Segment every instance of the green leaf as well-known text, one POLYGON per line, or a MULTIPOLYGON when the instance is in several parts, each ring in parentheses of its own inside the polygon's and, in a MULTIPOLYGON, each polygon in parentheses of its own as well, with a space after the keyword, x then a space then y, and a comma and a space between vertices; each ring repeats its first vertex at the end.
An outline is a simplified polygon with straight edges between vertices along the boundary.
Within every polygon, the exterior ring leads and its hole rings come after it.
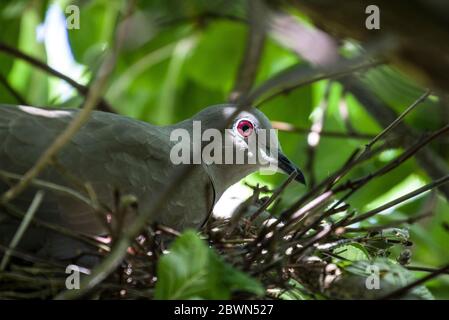
POLYGON ((297 281, 291 278, 288 282, 290 289, 285 291, 283 289, 279 298, 285 300, 312 300, 312 297, 306 293, 307 291, 302 284, 301 284, 297 281))
POLYGON ((185 231, 173 244, 169 253, 159 260, 157 272, 158 280, 156 285, 155 296, 156 299, 229 299, 232 292, 239 291, 244 291, 257 295, 261 295, 265 292, 262 286, 257 280, 251 278, 244 273, 239 271, 232 266, 228 264, 202 241, 194 231, 185 231))
MULTIPOLYGON (((361 260, 354 263, 344 269, 345 272, 342 277, 333 283, 332 287, 329 291, 332 298, 341 299, 376 299, 381 298, 395 291, 408 285, 416 280, 413 273, 391 259, 382 258, 378 258, 373 261, 361 260), (370 289, 366 285, 366 281, 370 279, 367 277, 373 277, 373 272, 379 275, 379 287, 370 289)), ((400 298, 402 299, 433 299, 432 295, 426 287, 421 285, 414 288, 400 298)))
POLYGON ((369 254, 365 248, 361 245, 357 243, 346 245, 337 248, 334 251, 334 253, 341 257, 351 261, 355 261, 366 260, 370 258, 369 254))

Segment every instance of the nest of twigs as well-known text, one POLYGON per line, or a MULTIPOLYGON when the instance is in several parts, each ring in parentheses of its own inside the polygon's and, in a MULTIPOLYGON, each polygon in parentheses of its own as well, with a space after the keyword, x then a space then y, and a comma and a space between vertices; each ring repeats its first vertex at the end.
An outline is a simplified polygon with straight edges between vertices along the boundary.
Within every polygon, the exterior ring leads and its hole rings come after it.
MULTIPOLYGON (((422 287, 412 286, 405 291, 405 286, 413 282, 402 266, 410 261, 410 243, 406 230, 391 226, 374 226, 367 228, 349 228, 354 215, 346 205, 339 205, 324 193, 308 201, 303 200, 297 203, 298 209, 285 211, 279 218, 272 217, 265 209, 273 197, 259 199, 260 190, 256 188, 253 197, 241 205, 230 220, 211 217, 198 234, 228 264, 260 282, 264 289, 263 295, 233 289, 231 298, 300 299, 330 298, 334 299, 357 298, 397 298, 402 297, 423 298, 430 296, 422 287), (376 285, 376 279, 369 279, 372 274, 371 265, 375 265, 382 287, 372 291, 369 287, 369 280, 376 285), (398 263, 391 263, 392 259, 388 259, 392 248, 399 248, 400 254, 394 258, 398 263)), ((127 255, 116 270, 78 298, 105 299, 154 299, 157 280, 159 259, 167 254, 180 232, 161 225, 149 225, 127 250, 127 255)), ((53 299, 67 289, 67 279, 70 274, 66 263, 43 260, 16 250, 11 250, 12 259, 6 269, 0 272, 0 299, 53 299)), ((101 248, 97 253, 100 261, 109 253, 101 248)), ((80 268, 81 276, 87 279, 90 269, 80 268)), ((113 239, 106 247, 112 247, 117 239, 113 239)))

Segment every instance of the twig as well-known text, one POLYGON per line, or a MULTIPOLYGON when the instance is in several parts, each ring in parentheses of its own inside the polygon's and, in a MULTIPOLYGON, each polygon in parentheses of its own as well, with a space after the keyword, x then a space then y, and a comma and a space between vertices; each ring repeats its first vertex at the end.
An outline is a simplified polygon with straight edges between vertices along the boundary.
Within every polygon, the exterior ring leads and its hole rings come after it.
MULTIPOLYGON (((69 77, 47 65, 47 64, 23 52, 4 43, 0 42, 0 52, 2 52, 24 61, 42 70, 47 73, 56 77, 63 80, 76 89, 79 93, 87 98, 90 90, 94 90, 94 88, 90 88, 81 84, 69 77)), ((106 100, 100 97, 95 103, 98 107, 98 109, 103 111, 110 112, 114 112, 113 109, 106 100)))
MULTIPOLYGON (((116 56, 117 52, 113 52, 107 56, 101 67, 97 76, 88 92, 87 96, 82 109, 77 114, 67 127, 43 153, 33 167, 25 173, 22 179, 1 196, 0 201, 1 204, 5 204, 13 199, 26 189, 33 179, 37 177, 41 173, 57 154, 71 139, 77 132, 88 120, 92 111, 100 100, 102 94, 106 87, 108 78, 112 71, 115 64, 116 56)), ((0 43, 0 51, 2 47, 0 43)), ((119 45, 117 45, 115 49, 116 50, 119 45)))
POLYGON ((0 84, 2 84, 5 88, 17 101, 19 103, 23 105, 27 105, 27 102, 17 90, 13 88, 6 78, 1 74, 0 75, 0 84))
POLYGON ((273 193, 258 209, 250 218, 250 222, 252 223, 257 217, 271 205, 276 198, 278 198, 291 182, 295 179, 298 174, 298 172, 294 171, 289 176, 282 184, 281 186, 276 189, 273 193))
MULTIPOLYGON (((319 132, 322 137, 335 138, 347 139, 368 140, 374 138, 374 135, 354 132, 346 132, 328 131, 324 130, 319 132)), ((306 134, 306 135, 315 132, 313 129, 303 128, 297 127, 289 123, 280 121, 271 121, 273 128, 283 132, 291 133, 306 134)))
MULTIPOLYGON (((79 290, 68 290, 59 294, 55 299, 75 299, 83 296, 89 292, 107 278, 111 273, 121 262, 126 255, 127 249, 131 244, 133 239, 137 236, 155 213, 163 209, 163 207, 177 189, 181 187, 183 182, 198 168, 195 166, 182 166, 174 172, 165 188, 160 191, 152 205, 147 211, 143 212, 138 216, 134 220, 122 234, 119 240, 116 242, 109 255, 105 257, 99 265, 95 267, 90 275, 81 282, 81 286, 79 290)), ((227 128, 234 118, 243 110, 250 106, 242 104, 237 106, 236 111, 230 115, 223 128, 227 128)))
POLYGON ((43 199, 44 193, 43 191, 39 190, 34 197, 23 219, 20 224, 9 245, 9 248, 2 258, 0 265, 0 271, 3 271, 6 267, 10 259, 11 253, 11 249, 14 250, 19 243, 27 229, 30 223, 33 218, 35 213, 39 207, 43 199))
MULTIPOLYGON (((433 268, 429 267, 413 266, 405 266, 405 268, 412 271, 429 272, 433 273, 434 272, 438 271, 438 269, 433 268)), ((442 273, 446 274, 449 274, 449 270, 448 270, 442 273)))
POLYGON ((339 100, 338 105, 339 114, 344 124, 344 126, 348 132, 352 134, 357 132, 352 122, 353 119, 351 119, 348 105, 347 100, 347 94, 346 90, 343 89, 339 100))
MULTIPOLYGON (((30 184, 31 185, 57 193, 68 196, 76 200, 83 202, 92 208, 95 215, 97 215, 98 219, 106 230, 110 233, 111 229, 111 225, 106 221, 107 214, 112 211, 105 205, 99 202, 95 193, 90 183, 78 183, 79 181, 65 170, 55 161, 52 163, 59 172, 69 178, 71 182, 89 195, 89 198, 71 188, 50 182, 38 179, 33 179, 30 184)), ((11 180, 15 180, 20 181, 24 176, 0 170, 0 177, 7 183, 11 180)))
POLYGON ((321 68, 317 68, 302 64, 297 65, 271 78, 254 90, 247 98, 245 103, 252 104, 257 101, 256 106, 258 107, 279 95, 287 93, 294 89, 325 79, 335 79, 346 76, 355 72, 375 67, 381 65, 383 61, 373 61, 369 60, 365 57, 360 57, 348 60, 342 60, 332 65, 321 68))
MULTIPOLYGON (((431 91, 428 91, 425 93, 411 104, 408 108, 397 117, 383 130, 377 135, 367 144, 365 146, 364 150, 357 155, 352 162, 355 163, 358 159, 363 157, 370 152, 373 146, 377 142, 388 134, 401 123, 403 118, 408 114, 418 105, 428 97, 431 91)), ((349 162, 346 170, 341 173, 338 178, 332 182, 333 185, 337 182, 352 169, 353 165, 349 162)), ((332 208, 336 207, 349 197, 349 196, 356 191, 354 189, 344 197, 337 202, 332 208)), ((405 158, 404 161, 407 159, 409 158, 405 158)), ((373 177, 368 178, 372 179, 373 177)), ((417 152, 418 148, 415 152, 417 152)))
MULTIPOLYGON (((66 291, 55 297, 58 299, 71 299, 81 297, 94 288, 111 274, 120 263, 126 255, 126 251, 132 241, 141 231, 155 213, 163 208, 164 204, 170 199, 170 197, 194 171, 196 166, 183 166, 176 170, 173 174, 166 187, 161 190, 148 210, 136 217, 124 232, 113 248, 110 254, 92 271, 91 275, 82 281, 80 290, 74 291, 66 291)), ((248 109, 250 105, 248 101, 252 100, 244 96, 237 104, 237 108, 223 125, 223 129, 228 127, 235 117, 243 110, 248 109)), ((311 69, 310 73, 304 73, 302 68, 300 72, 294 74, 298 76, 301 83, 309 83, 314 81, 318 78, 313 78, 319 72, 315 69, 311 69), (312 77, 312 79, 307 78, 312 77)), ((327 75, 320 74, 321 77, 326 77, 327 75)), ((353 60, 349 62, 355 63, 353 60)))
MULTIPOLYGON (((366 146, 364 150, 360 150, 354 153, 348 160, 342 168, 332 175, 327 179, 321 183, 307 194, 300 199, 288 210, 282 215, 284 216, 292 214, 306 199, 320 190, 325 184, 323 185, 324 182, 329 182, 328 188, 330 187, 338 181, 356 165, 360 160, 364 159, 368 156, 373 154, 371 151, 372 146, 389 132, 400 123, 401 120, 422 101, 428 96, 428 93, 422 96, 417 100, 400 116, 392 121, 389 125, 387 129, 383 130, 380 134, 373 138, 374 141, 372 141, 366 146)), ((335 208, 344 200, 340 200, 331 208, 335 208)), ((343 199, 346 199, 351 193, 343 199)), ((440 136, 440 133, 436 134, 440 136)))
POLYGON ((4 245, 0 244, 0 251, 5 253, 9 251, 11 255, 12 256, 17 257, 23 260, 35 263, 59 267, 65 267, 66 265, 59 262, 41 258, 31 254, 27 253, 25 253, 16 249, 13 249, 4 245))
POLYGON ((430 90, 427 90, 404 111, 391 123, 385 128, 375 137, 369 142, 366 146, 367 149, 371 148, 374 144, 393 129, 401 122, 403 118, 413 110, 422 102, 427 99, 431 92, 430 90))
POLYGON ((270 245, 275 243, 289 232, 295 229, 301 221, 302 218, 307 214, 313 211, 315 211, 321 208, 325 205, 332 195, 332 191, 328 191, 319 196, 308 203, 303 207, 292 215, 289 221, 285 225, 278 229, 273 233, 271 237, 266 237, 269 233, 276 229, 282 219, 279 219, 273 223, 263 229, 259 234, 255 241, 248 246, 247 250, 255 249, 251 253, 250 257, 245 261, 245 268, 249 269, 251 263, 255 261, 264 248, 270 245))
MULTIPOLYGON (((449 124, 448 124, 424 138, 419 141, 415 144, 406 149, 404 153, 399 156, 391 161, 386 165, 376 171, 365 176, 353 181, 349 181, 342 185, 335 188, 334 190, 336 193, 347 189, 351 189, 352 194, 357 188, 359 188, 374 178, 385 174, 389 172, 410 158, 432 141, 441 136, 445 134, 449 133, 449 124)), ((348 197, 343 197, 346 199, 348 197)))
POLYGON ((345 228, 345 233, 356 232, 375 232, 383 230, 389 228, 406 224, 412 224, 418 221, 426 218, 431 216, 433 212, 428 212, 423 214, 411 217, 404 219, 393 221, 389 223, 385 224, 372 226, 371 227, 349 228, 345 228))
POLYGON ((260 61, 263 53, 263 49, 265 44, 267 24, 267 9, 263 1, 257 0, 248 0, 248 7, 247 11, 249 16, 249 33, 244 56, 241 62, 235 85, 230 96, 231 102, 234 102, 241 98, 242 94, 247 94, 252 87, 256 77, 260 61))
MULTIPOLYGON (((397 114, 393 110, 370 91, 355 77, 346 77, 340 80, 340 81, 348 92, 355 96, 368 112, 378 123, 384 127, 386 127, 397 118, 397 114)), ((444 159, 438 154, 430 148, 426 147, 415 156, 418 163, 431 178, 436 179, 449 173, 449 167, 444 159)), ((399 123, 395 129, 395 133, 402 138, 405 144, 415 144, 417 137, 417 133, 413 130, 403 123, 399 123)), ((449 185, 440 186, 439 190, 449 199, 449 185)))
POLYGON ((181 235, 182 234, 178 231, 174 229, 164 225, 157 223, 154 228, 155 230, 159 230, 169 235, 177 237, 181 235))
POLYGON ((442 274, 448 273, 449 269, 449 264, 446 265, 436 270, 435 270, 426 276, 411 283, 404 287, 390 293, 385 296, 380 298, 380 300, 383 300, 398 299, 405 295, 406 294, 411 290, 416 287, 421 285, 430 280, 442 274))
POLYGON ((354 166, 372 157, 384 149, 384 146, 379 148, 371 151, 364 156, 356 158, 359 153, 360 153, 360 149, 356 149, 349 157, 346 161, 340 168, 330 175, 311 190, 300 198, 289 208, 284 211, 281 215, 281 219, 284 220, 288 218, 302 206, 310 199, 314 196, 317 196, 322 189, 329 190, 334 182, 340 177, 347 171, 349 167, 354 166))
MULTIPOLYGON (((375 178, 383 175, 389 172, 394 169, 407 160, 416 154, 422 149, 428 144, 435 139, 449 132, 449 124, 448 124, 423 139, 412 145, 403 153, 399 156, 388 163, 388 164, 374 172, 369 174, 354 181, 348 181, 344 184, 334 188, 334 192, 337 193, 349 189, 351 190, 348 192, 335 203, 331 208, 331 210, 335 208, 345 201, 351 196, 359 189, 370 181, 375 178)), ((370 148, 366 147, 359 157, 363 156, 367 152, 369 152, 370 148)), ((349 171, 350 167, 348 167, 346 173, 349 171)))
MULTIPOLYGON (((117 241, 112 249, 110 254, 103 259, 99 265, 94 268, 89 276, 81 282, 81 286, 79 290, 68 290, 60 293, 54 299, 75 299, 81 297, 89 292, 107 278, 119 265, 126 255, 127 249, 132 243, 132 241, 141 231, 155 213, 163 209, 164 204, 169 200, 171 196, 194 171, 198 167, 194 166, 182 166, 173 173, 169 182, 159 193, 155 198, 155 200, 150 208, 135 218, 117 241)), ((228 121, 224 124, 223 129, 227 127, 240 112, 250 106, 241 104, 237 108, 234 113, 229 116, 228 121)))
MULTIPOLYGON (((171 195, 181 187, 183 182, 190 176, 197 167, 195 166, 183 166, 178 169, 172 174, 171 178, 165 188, 160 191, 152 205, 149 209, 138 216, 134 220, 123 233, 112 249, 110 254, 97 266, 87 278, 82 281, 80 290, 74 291, 66 291, 59 294, 55 299, 73 299, 81 297, 89 292, 109 276, 114 269, 118 266, 126 255, 126 251, 134 239, 148 222, 155 212, 162 210, 165 203, 170 199, 171 195)), ((244 110, 249 109, 248 96, 245 96, 237 102, 236 109, 227 119, 220 129, 228 128, 237 115, 244 110)), ((308 81, 303 77, 303 81, 308 81)))
POLYGON ((323 129, 326 118, 326 114, 328 109, 328 102, 331 89, 333 81, 327 81, 324 95, 320 104, 316 109, 319 113, 313 120, 311 131, 307 138, 307 154, 305 167, 305 171, 309 173, 309 183, 312 188, 315 184, 316 180, 315 173, 315 159, 316 151, 320 142, 321 136, 321 132, 323 129))
MULTIPOLYGON (((94 247, 101 249, 107 252, 109 251, 109 247, 98 241, 95 238, 81 234, 64 227, 33 217, 32 221, 31 221, 34 225, 48 229, 60 234, 74 239, 79 240, 94 247)), ((22 220, 25 216, 25 213, 24 213, 14 206, 10 204, 4 204, 3 206, 4 212, 14 218, 22 220)))
POLYGON ((348 221, 346 225, 350 225, 367 219, 375 215, 376 214, 394 206, 416 196, 425 192, 433 189, 448 182, 449 182, 449 175, 441 178, 413 191, 408 193, 385 204, 367 212, 358 216, 353 219, 348 221))
MULTIPOLYGON (((226 226, 224 228, 223 232, 223 236, 228 236, 232 234, 232 233, 238 225, 238 223, 247 212, 251 205, 252 205, 259 199, 260 189, 256 187, 256 188, 253 192, 253 194, 236 208, 232 214, 230 219, 226 226)), ((258 210, 257 209, 256 214, 258 210)))
POLYGON ((359 158, 354 161, 355 157, 359 154, 359 149, 355 150, 351 156, 347 160, 343 166, 321 182, 311 190, 300 198, 296 202, 283 212, 281 214, 279 219, 266 228, 261 232, 259 234, 257 241, 262 241, 268 233, 273 231, 282 222, 288 221, 293 214, 297 213, 299 209, 303 209, 302 207, 306 204, 309 199, 313 200, 312 196, 321 196, 320 192, 323 188, 327 191, 330 190, 330 185, 344 172, 345 172, 350 165, 354 166, 368 159, 384 149, 384 146, 372 150, 364 156, 359 158))
POLYGON ((308 241, 304 244, 297 251, 296 249, 295 255, 301 257, 304 253, 304 252, 317 243, 318 243, 330 235, 342 225, 344 225, 353 215, 353 213, 350 213, 344 217, 339 221, 330 225, 325 225, 325 226, 322 231, 317 231, 315 235, 308 241))
MULTIPOLYGON (((96 210, 102 209, 98 206, 97 206, 95 202, 91 201, 86 197, 80 193, 70 188, 50 182, 38 179, 32 179, 31 185, 53 191, 58 193, 67 195, 77 200, 79 200, 90 206, 96 210)), ((6 179, 21 180, 24 176, 0 170, 0 178, 6 179)))

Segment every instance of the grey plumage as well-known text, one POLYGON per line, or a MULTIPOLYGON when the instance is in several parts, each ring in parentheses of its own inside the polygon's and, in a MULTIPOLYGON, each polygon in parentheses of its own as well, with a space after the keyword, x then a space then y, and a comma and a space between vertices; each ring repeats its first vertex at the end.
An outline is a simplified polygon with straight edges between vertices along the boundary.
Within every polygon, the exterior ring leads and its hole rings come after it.
MULTIPOLYGON (((137 214, 149 208, 155 196, 171 179, 175 166, 169 159, 170 151, 175 142, 170 140, 170 132, 178 127, 192 131, 192 120, 200 120, 204 130, 222 125, 226 119, 236 108, 231 105, 221 105, 207 108, 192 118, 172 126, 160 127, 118 115, 95 111, 90 119, 58 155, 55 166, 49 166, 38 178, 78 190, 77 182, 88 182, 93 188, 100 202, 110 208, 114 207, 114 193, 118 190, 121 195, 132 194, 138 198, 137 214)), ((76 110, 46 109, 18 106, 0 106, 0 170, 22 175, 31 168, 41 154, 74 117, 76 110)), ((161 223, 179 230, 199 227, 207 218, 215 202, 228 187, 250 173, 260 169, 258 165, 221 166, 217 165, 204 166, 200 163, 193 174, 171 198, 162 211, 151 217, 152 221, 161 223)), ((108 233, 104 226, 90 206, 69 196, 47 190, 43 202, 36 214, 36 218, 59 225, 82 234, 95 236, 108 233)), ((44 256, 48 256, 58 259, 64 259, 76 256, 83 247, 80 243, 44 228, 31 227, 26 233, 18 248, 44 256)), ((18 221, 12 218, 0 207, 0 242, 3 246, 8 244, 18 225, 18 221)), ((27 209, 37 189, 32 186, 11 203, 22 211, 27 209)), ((268 120, 259 110, 251 110, 240 115, 250 118, 264 128, 271 128, 268 120)), ((9 186, 5 181, 0 181, 0 193, 5 192, 9 186)), ((131 212, 126 219, 134 218, 131 212)))

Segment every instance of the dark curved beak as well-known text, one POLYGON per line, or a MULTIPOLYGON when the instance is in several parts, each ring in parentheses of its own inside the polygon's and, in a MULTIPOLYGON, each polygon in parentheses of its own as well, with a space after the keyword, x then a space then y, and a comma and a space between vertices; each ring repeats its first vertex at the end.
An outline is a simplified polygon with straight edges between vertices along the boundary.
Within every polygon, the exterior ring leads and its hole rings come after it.
POLYGON ((304 176, 300 169, 295 165, 283 154, 279 151, 278 154, 278 168, 288 175, 292 174, 293 172, 297 172, 295 179, 297 181, 304 185, 306 185, 306 181, 304 176))

